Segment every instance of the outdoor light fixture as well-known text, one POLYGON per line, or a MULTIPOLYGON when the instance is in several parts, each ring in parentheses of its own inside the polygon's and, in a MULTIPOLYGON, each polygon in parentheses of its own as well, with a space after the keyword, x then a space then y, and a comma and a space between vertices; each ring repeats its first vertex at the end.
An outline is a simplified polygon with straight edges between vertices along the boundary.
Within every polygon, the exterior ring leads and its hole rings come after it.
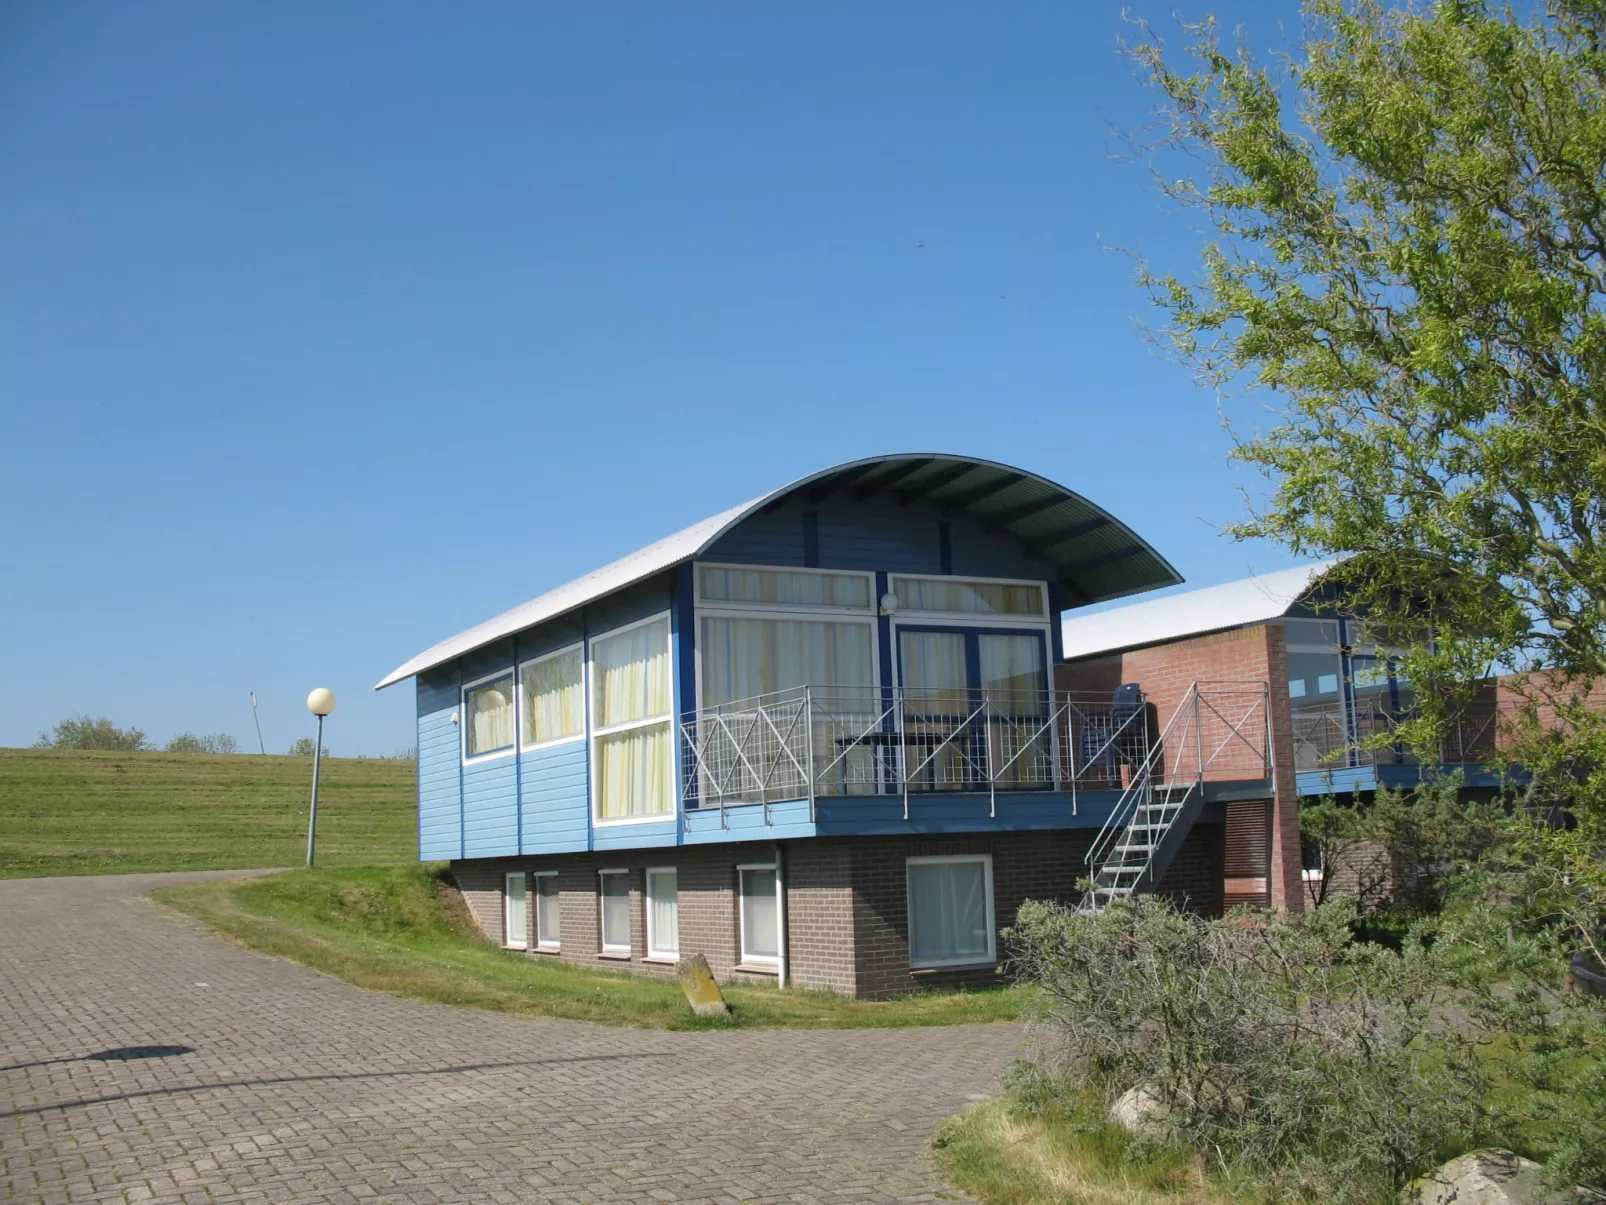
POLYGON ((889 592, 881 595, 879 610, 881 615, 890 616, 896 614, 900 605, 900 600, 896 594, 889 592))
POLYGON ((327 688, 319 687, 310 692, 306 701, 307 709, 318 717, 317 734, 314 753, 307 847, 306 864, 309 869, 314 865, 319 776, 322 748, 322 731, 324 718, 335 710, 336 700, 334 693, 327 688))

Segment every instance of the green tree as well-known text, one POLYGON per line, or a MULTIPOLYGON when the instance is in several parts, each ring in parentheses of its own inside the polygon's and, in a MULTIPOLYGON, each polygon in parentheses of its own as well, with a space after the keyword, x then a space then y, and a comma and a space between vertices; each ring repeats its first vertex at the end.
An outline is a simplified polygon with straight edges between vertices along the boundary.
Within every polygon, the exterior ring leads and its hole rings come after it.
MULTIPOLYGON (((1167 193, 1214 225, 1198 281, 1145 270, 1141 278, 1169 318, 1163 336, 1179 358, 1224 392, 1266 390, 1276 416, 1266 429, 1239 432, 1235 455, 1268 476, 1270 495, 1234 533, 1273 539, 1302 554, 1353 554, 1342 598, 1389 642, 1406 646, 1402 670, 1418 683, 1424 718, 1404 736, 1427 743, 1471 682, 1498 665, 1536 671, 1534 694, 1565 722, 1527 725, 1514 752, 1539 771, 1535 801, 1566 802, 1573 824, 1528 835, 1557 869, 1556 886, 1585 884, 1605 901, 1606 790, 1589 755, 1605 722, 1586 696, 1606 671, 1606 2, 1565 0, 1529 16, 1476 0, 1393 8, 1374 0, 1308 0, 1302 49, 1274 66, 1222 45, 1212 23, 1191 27, 1187 65, 1177 68, 1160 40, 1146 33, 1132 51, 1165 101, 1156 153, 1167 193)), ((1577 938, 1594 942, 1594 922, 1584 917, 1577 938)))
MULTIPOLYGON (((312 737, 302 737, 295 741, 287 751, 289 755, 294 756, 312 757, 315 753, 316 743, 312 737)), ((322 750, 322 756, 327 758, 331 755, 329 747, 325 746, 322 750)))
MULTIPOLYGON (((1162 100, 1152 153, 1163 191, 1213 228, 1197 278, 1145 268, 1139 278, 1168 317, 1158 335, 1184 364, 1230 399, 1261 392, 1270 405, 1250 422, 1227 401, 1239 459, 1265 474, 1270 489, 1234 534, 1272 539, 1303 555, 1351 554, 1338 584, 1342 606, 1365 617, 1380 641, 1405 646, 1402 671, 1415 682, 1423 717, 1398 735, 1429 748, 1477 678, 1501 667, 1530 671, 1533 702, 1512 727, 1510 753, 1533 774, 1528 797, 1499 844, 1477 915, 1500 915, 1494 935, 1541 934, 1560 917, 1573 944, 1601 949, 1606 897, 1606 717, 1592 693, 1606 668, 1606 0, 1558 0, 1522 11, 1482 0, 1391 6, 1376 0, 1307 0, 1301 46, 1271 63, 1222 42, 1212 22, 1190 26, 1181 56, 1145 27, 1131 52, 1162 100)), ((1606 1111, 1574 1120, 1596 1151, 1606 1150, 1606 1111)), ((1606 1154, 1572 1164, 1579 1176, 1606 1176, 1606 1154)))
POLYGON ((56 723, 50 732, 41 732, 34 747, 69 750, 147 751, 151 748, 144 731, 135 727, 119 728, 107 717, 94 718, 81 713, 66 718, 56 723))

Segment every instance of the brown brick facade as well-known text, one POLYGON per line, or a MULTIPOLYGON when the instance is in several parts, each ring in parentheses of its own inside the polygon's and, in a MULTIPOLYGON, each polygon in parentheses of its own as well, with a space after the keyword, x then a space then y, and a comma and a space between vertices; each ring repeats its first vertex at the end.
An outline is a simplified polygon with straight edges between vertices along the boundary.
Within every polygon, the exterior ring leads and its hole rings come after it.
MULTIPOLYGON (((1227 904, 1259 904, 1296 911, 1304 908, 1299 827, 1299 808, 1291 712, 1282 686, 1287 680, 1286 634, 1280 625, 1258 624, 1069 662, 1056 666, 1056 688, 1081 694, 1108 694, 1123 683, 1138 683, 1155 708, 1157 724, 1163 729, 1193 684, 1271 686, 1268 695, 1273 771, 1273 799, 1228 805, 1223 889, 1227 904)), ((1246 745, 1243 764, 1218 760, 1205 776, 1218 782, 1252 777, 1259 772, 1247 762, 1252 752, 1246 745)))
MULTIPOLYGON (((1076 902, 1091 829, 986 834, 825 838, 782 843, 788 981, 795 986, 866 997, 995 981, 996 963, 955 968, 910 969, 907 858, 928 855, 986 854, 992 859, 994 928, 1008 928, 1026 898, 1076 902)), ((681 953, 703 952, 716 976, 724 980, 774 981, 776 975, 741 968, 736 866, 773 861, 775 845, 754 843, 458 862, 452 869, 467 904, 488 939, 504 944, 503 875, 509 871, 559 871, 561 948, 554 952, 537 949, 534 890, 530 894, 528 949, 531 957, 557 957, 580 964, 670 973, 670 964, 647 958, 645 876, 648 867, 676 868, 681 953), (598 871, 625 868, 631 885, 632 948, 628 957, 602 954, 598 871)), ((1158 891, 1179 904, 1212 915, 1220 912, 1224 835, 1221 824, 1198 824, 1189 836, 1158 891)))

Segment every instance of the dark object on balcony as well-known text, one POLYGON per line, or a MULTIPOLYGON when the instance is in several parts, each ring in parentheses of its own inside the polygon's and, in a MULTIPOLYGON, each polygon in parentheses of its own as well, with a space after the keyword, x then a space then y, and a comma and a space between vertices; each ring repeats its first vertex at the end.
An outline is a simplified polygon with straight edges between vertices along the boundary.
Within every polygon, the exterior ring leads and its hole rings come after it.
POLYGON ((1081 735, 1079 754, 1082 765, 1112 781, 1118 778, 1120 765, 1135 766, 1142 762, 1148 751, 1146 704, 1139 684, 1129 683, 1116 687, 1107 719, 1095 716, 1087 717, 1081 735))

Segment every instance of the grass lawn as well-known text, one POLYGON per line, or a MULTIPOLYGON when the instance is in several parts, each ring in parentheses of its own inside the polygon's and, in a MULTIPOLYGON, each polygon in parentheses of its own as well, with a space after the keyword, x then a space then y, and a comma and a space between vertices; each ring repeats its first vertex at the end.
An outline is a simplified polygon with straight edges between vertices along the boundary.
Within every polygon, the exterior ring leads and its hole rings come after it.
POLYGON ((594 970, 501 949, 478 936, 459 896, 449 889, 442 870, 417 865, 397 869, 301 870, 257 878, 162 888, 154 897, 249 948, 287 957, 360 986, 426 1001, 611 1024, 670 1029, 741 1027, 835 1028, 934 1025, 1012 1020, 1019 1012, 1023 990, 1003 987, 983 991, 919 994, 888 1001, 856 1001, 832 994, 743 985, 724 988, 732 1018, 705 1020, 693 1016, 676 980, 594 970))
MULTIPOLYGON (((283 756, 92 752, 0 748, 0 877, 89 874, 299 865, 304 860, 311 759, 283 756)), ((401 864, 416 858, 416 769, 411 761, 328 758, 321 769, 318 861, 331 866, 401 864)))
POLYGON ((1051 1105, 1032 1109, 1021 1095, 1006 1094, 948 1120, 933 1141, 934 1154, 952 1183, 987 1205, 1230 1205, 1255 1201, 1255 1195, 1215 1184, 1186 1149, 1136 1144, 1124 1131, 1091 1112, 1075 1116, 1051 1105))

